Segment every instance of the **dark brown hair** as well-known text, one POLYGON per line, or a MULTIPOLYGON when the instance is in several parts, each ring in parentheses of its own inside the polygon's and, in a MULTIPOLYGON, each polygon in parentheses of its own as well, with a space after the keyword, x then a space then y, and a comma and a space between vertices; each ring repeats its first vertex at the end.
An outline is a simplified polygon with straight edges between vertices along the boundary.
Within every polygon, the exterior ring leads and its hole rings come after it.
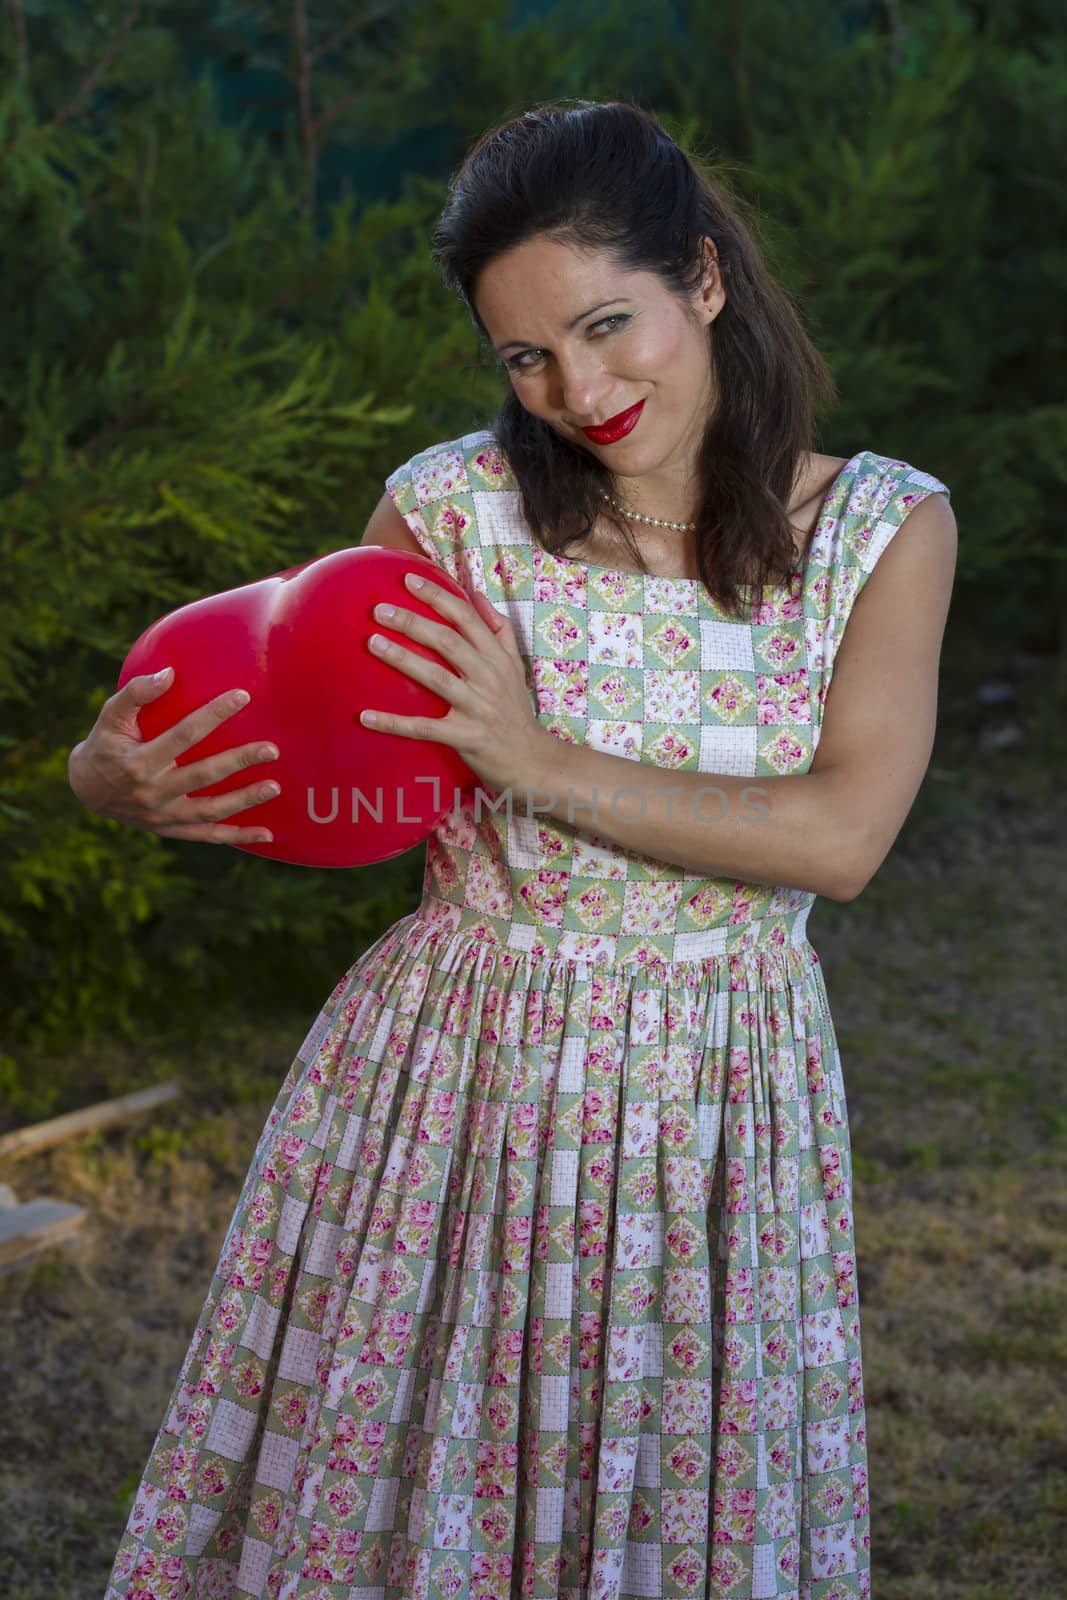
MULTIPOLYGON (((838 398, 830 371, 806 334, 795 305, 764 265, 749 208, 698 158, 680 148, 652 114, 628 101, 542 103, 480 135, 451 181, 448 200, 432 235, 432 258, 488 343, 473 300, 480 273, 493 259, 540 234, 579 249, 605 251, 623 270, 655 272, 685 303, 705 274, 704 236, 716 247, 727 300, 707 330, 718 402, 708 420, 699 454, 700 502, 696 517, 696 554, 701 580, 730 614, 739 615, 750 577, 759 602, 776 575, 796 572, 796 553, 787 510, 812 441, 815 412, 838 398)), ((648 569, 629 529, 600 497, 614 487, 611 469, 525 409, 510 385, 492 427, 521 489, 523 513, 539 542, 554 555, 590 534, 599 515, 616 525, 642 572, 648 569)))

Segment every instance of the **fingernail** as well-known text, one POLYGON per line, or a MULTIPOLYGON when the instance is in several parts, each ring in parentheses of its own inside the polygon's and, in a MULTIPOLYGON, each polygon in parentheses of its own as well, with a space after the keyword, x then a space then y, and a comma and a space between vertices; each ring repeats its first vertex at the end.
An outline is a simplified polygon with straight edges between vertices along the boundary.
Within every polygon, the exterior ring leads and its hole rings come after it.
POLYGON ((242 690, 237 690, 233 697, 234 702, 237 707, 242 707, 249 703, 251 697, 249 692, 242 690))
POLYGON ((171 671, 171 667, 167 666, 159 670, 153 675, 152 680, 155 684, 161 682, 168 676, 171 671))
POLYGON ((263 785, 260 791, 260 798, 267 799, 277 796, 280 792, 280 786, 274 782, 263 785))
POLYGON ((424 586, 424 579, 414 574, 407 574, 407 583, 413 588, 420 588, 424 586))
POLYGON ((271 745, 267 745, 260 747, 257 751, 257 759, 265 761, 277 758, 278 754, 277 748, 271 745))

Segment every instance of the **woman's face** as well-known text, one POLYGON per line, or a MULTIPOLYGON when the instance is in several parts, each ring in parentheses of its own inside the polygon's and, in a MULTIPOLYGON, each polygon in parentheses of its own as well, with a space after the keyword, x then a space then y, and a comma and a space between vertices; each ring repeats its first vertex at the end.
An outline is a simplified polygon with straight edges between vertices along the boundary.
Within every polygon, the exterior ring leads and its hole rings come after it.
POLYGON ((587 252, 540 235, 491 262, 480 274, 475 295, 476 309, 522 405, 571 442, 595 456, 622 478, 654 476, 683 489, 689 482, 714 395, 707 329, 726 300, 710 240, 706 243, 710 271, 690 300, 694 322, 679 299, 655 273, 623 271, 604 252, 587 252), (591 439, 582 429, 607 422, 644 402, 633 429, 613 442, 591 439))

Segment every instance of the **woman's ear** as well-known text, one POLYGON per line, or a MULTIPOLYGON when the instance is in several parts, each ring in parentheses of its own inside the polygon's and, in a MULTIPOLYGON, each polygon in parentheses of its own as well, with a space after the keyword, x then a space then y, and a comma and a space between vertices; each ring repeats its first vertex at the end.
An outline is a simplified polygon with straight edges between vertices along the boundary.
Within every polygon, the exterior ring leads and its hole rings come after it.
POLYGON ((709 324, 718 315, 726 299, 717 247, 711 237, 705 236, 702 242, 705 260, 705 272, 700 292, 701 309, 709 324))

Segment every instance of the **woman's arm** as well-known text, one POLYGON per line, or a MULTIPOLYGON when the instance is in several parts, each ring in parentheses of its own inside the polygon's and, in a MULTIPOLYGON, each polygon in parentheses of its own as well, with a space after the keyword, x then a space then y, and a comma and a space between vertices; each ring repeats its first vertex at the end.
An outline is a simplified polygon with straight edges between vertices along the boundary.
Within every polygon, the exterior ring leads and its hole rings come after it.
MULTIPOLYGON (((178 766, 176 758, 202 740, 243 704, 234 697, 239 685, 194 710, 155 740, 143 741, 137 720, 137 710, 169 690, 171 677, 158 684, 148 675, 134 677, 105 702, 90 733, 72 749, 68 758, 68 781, 77 799, 91 811, 136 828, 186 840, 231 845, 266 841, 271 833, 261 826, 241 827, 222 820, 265 799, 261 788, 271 775, 266 771, 250 784, 220 796, 189 798, 189 792, 211 786, 243 768, 277 759, 278 747, 258 741, 236 746, 195 763, 178 766)), ((424 554, 407 525, 385 492, 370 518, 360 543, 401 548, 413 554, 424 554)))
MULTIPOLYGON (((944 495, 929 495, 906 516, 853 605, 836 657, 817 749, 807 774, 752 778, 692 772, 675 773, 553 738, 542 744, 529 809, 567 821, 631 850, 717 878, 793 887, 845 902, 856 897, 879 869, 913 804, 931 757, 936 720, 939 656, 953 585, 957 547, 956 519, 944 495)), ((525 812, 527 798, 515 795, 512 806, 525 812)))

